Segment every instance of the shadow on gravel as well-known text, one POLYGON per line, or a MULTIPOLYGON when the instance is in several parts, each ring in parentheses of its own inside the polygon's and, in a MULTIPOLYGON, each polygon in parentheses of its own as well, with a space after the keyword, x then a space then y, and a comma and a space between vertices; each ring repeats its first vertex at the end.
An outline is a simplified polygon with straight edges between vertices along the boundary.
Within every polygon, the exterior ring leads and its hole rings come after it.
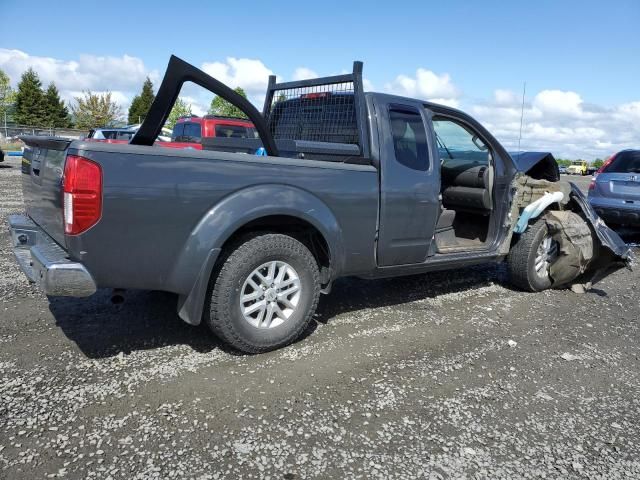
POLYGON ((506 270, 504 264, 487 264, 454 270, 377 280, 367 280, 356 278, 349 278, 341 279, 336 282, 330 295, 321 297, 321 301, 316 318, 319 323, 327 324, 336 315, 368 308, 375 308, 389 306, 399 306, 403 304, 436 297, 446 294, 456 293, 488 286, 496 283, 503 284, 506 288, 510 288, 506 283, 506 270))
POLYGON ((91 297, 83 299, 60 297, 49 297, 49 308, 55 319, 57 324, 68 338, 77 344, 81 351, 89 358, 102 358, 114 356, 121 352, 127 354, 133 351, 152 349, 174 345, 187 345, 197 352, 206 353, 222 346, 204 324, 196 327, 184 323, 176 313, 177 296, 168 293, 155 291, 126 291, 126 300, 123 304, 115 305, 110 302, 111 290, 104 289, 99 291, 91 297))
MULTIPOLYGON (((231 354, 240 354, 224 346, 218 341, 205 325, 194 327, 183 322, 176 313, 177 296, 168 293, 155 291, 126 291, 126 302, 117 306, 110 302, 111 290, 104 289, 88 298, 49 297, 49 308, 61 330, 89 358, 104 358, 135 351, 159 348, 174 345, 187 345, 197 352, 206 353, 218 347, 231 354)), ((323 295, 314 321, 301 339, 305 338, 317 328, 318 323, 327 324, 337 315, 369 308, 396 306, 445 294, 460 292, 502 282, 505 275, 503 266, 498 265, 485 265, 457 270, 378 280, 366 280, 355 278, 338 279, 329 297, 323 295)))
POLYGON ((9 169, 14 168, 10 165, 8 165, 0 164, 0 169, 9 169))

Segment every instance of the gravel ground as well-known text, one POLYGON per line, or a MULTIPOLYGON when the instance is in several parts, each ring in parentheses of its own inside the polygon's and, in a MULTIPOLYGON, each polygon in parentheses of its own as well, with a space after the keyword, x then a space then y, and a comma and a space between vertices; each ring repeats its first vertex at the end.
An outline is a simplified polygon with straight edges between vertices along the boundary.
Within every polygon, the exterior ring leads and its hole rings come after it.
MULTIPOLYGON (((562 290, 530 295, 509 289, 502 265, 379 281, 346 279, 337 283, 331 295, 322 297, 314 330, 296 345, 268 354, 247 357, 224 349, 205 328, 187 326, 175 315, 175 296, 156 292, 130 292, 124 305, 112 305, 105 290, 88 299, 46 298, 26 282, 13 260, 5 227, 0 234, 0 477, 15 479, 52 478, 112 479, 173 478, 491 478, 640 478, 640 352, 638 271, 617 271, 584 296, 562 290)), ((19 163, 11 157, 0 169, 0 220, 21 209, 19 163)))

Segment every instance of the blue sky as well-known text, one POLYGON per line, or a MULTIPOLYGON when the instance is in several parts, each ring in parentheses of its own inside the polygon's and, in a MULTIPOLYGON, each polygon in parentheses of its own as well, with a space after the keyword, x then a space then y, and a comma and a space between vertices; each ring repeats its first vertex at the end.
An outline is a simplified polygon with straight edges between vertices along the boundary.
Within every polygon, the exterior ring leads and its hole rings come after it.
MULTIPOLYGON (((542 107, 565 102, 564 116, 621 109, 635 115, 640 96, 640 0, 625 1, 447 2, 272 2, 136 2, 118 3, 66 1, 63 6, 51 7, 51 2, 2 0, 0 7, 3 27, 0 33, 0 49, 18 50, 32 57, 44 57, 63 62, 83 62, 80 55, 121 58, 125 55, 141 60, 145 72, 161 75, 171 52, 196 65, 227 63, 229 58, 258 60, 269 70, 286 79, 294 78, 296 69, 303 67, 321 75, 349 69, 354 59, 364 60, 364 74, 376 90, 433 97, 463 108, 480 117, 493 113, 487 108, 513 108, 514 93, 520 94, 526 79, 532 123, 542 111, 540 135, 550 118, 542 107), (579 97, 551 95, 540 99, 535 95, 546 91, 575 93, 579 97), (434 74, 419 76, 418 69, 434 74)), ((122 90, 125 99, 139 87, 125 87, 121 78, 112 86, 96 83, 95 89, 122 90)), ((610 147, 640 141, 634 132, 610 147)), ((589 115, 583 115, 575 128, 589 128, 589 115)), ((605 145, 608 132, 593 132, 605 145)), ((232 65, 228 81, 245 82, 234 74, 232 65)), ((16 74, 5 63, 0 66, 14 78, 16 74)), ((62 88, 55 72, 46 72, 62 88)), ((18 65, 14 57, 5 55, 6 61, 18 65)), ((558 118, 554 129, 567 124, 558 118)), ((587 153, 593 157, 597 152, 596 146, 587 153)), ((512 135, 512 128, 506 128, 505 134, 512 135)))

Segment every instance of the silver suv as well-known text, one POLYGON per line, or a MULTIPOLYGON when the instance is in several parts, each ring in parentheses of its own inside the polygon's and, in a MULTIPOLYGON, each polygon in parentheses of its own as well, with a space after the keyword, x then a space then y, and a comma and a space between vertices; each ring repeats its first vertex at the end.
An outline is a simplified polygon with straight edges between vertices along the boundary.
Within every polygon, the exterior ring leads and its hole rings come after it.
POLYGON ((623 150, 610 158, 594 176, 589 187, 588 197, 592 206, 596 211, 608 224, 632 227, 640 227, 640 150, 623 150))

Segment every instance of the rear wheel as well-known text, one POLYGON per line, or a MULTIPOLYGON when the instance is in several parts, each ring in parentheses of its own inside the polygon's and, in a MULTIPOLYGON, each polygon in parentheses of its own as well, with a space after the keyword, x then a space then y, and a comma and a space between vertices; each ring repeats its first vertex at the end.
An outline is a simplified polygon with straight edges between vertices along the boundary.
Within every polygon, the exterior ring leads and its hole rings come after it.
POLYGON ((291 237, 279 234, 262 234, 249 239, 232 250, 224 260, 210 289, 210 309, 206 320, 210 328, 221 340, 239 350, 249 353, 257 353, 279 348, 296 340, 309 325, 318 302, 320 287, 318 267, 314 257, 304 244, 291 237))
POLYGON ((508 268, 512 284, 520 289, 533 292, 548 289, 553 284, 549 274, 549 268, 559 254, 559 243, 550 236, 546 222, 542 219, 538 219, 535 223, 531 224, 527 229, 517 240, 510 250, 507 260, 508 268))

